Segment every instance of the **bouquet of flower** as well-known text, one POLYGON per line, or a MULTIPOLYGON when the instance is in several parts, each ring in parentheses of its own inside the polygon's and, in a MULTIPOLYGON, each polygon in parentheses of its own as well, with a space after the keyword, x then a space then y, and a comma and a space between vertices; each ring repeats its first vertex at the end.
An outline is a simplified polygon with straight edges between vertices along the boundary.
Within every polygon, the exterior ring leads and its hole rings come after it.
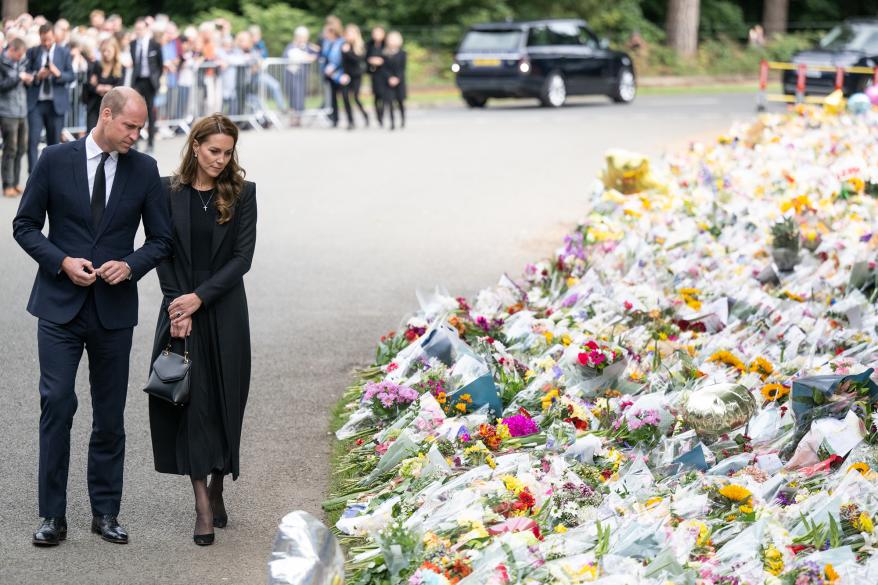
POLYGON ((620 348, 611 346, 607 344, 599 343, 594 340, 590 340, 580 346, 577 356, 578 364, 583 367, 586 371, 599 375, 608 367, 620 361, 624 358, 624 351, 620 348))
POLYGON ((393 419, 400 414, 400 411, 418 399, 419 395, 416 390, 387 381, 371 382, 366 384, 363 391, 362 402, 369 405, 374 414, 381 420, 385 421, 393 419))

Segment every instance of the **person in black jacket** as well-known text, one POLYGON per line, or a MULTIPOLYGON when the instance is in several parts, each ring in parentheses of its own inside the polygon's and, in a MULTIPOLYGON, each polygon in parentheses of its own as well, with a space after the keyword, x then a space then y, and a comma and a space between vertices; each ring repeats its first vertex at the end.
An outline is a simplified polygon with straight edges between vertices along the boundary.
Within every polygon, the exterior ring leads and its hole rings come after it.
POLYGON ((173 255, 156 268, 163 296, 156 329, 152 360, 173 340, 182 346, 185 337, 191 358, 189 402, 184 409, 151 396, 149 406, 151 436, 156 470, 161 473, 189 475, 194 491, 196 514, 194 542, 201 546, 214 543, 214 527, 223 528, 229 522, 223 498, 223 477, 238 478, 243 416, 249 392, 251 364, 249 317, 243 277, 250 270, 255 248, 257 215, 256 184, 244 180, 244 172, 237 163, 238 129, 229 118, 219 113, 201 119, 192 126, 178 171, 165 182, 173 228, 173 255))
POLYGON ((367 127, 369 126, 369 118, 360 99, 360 92, 363 75, 366 69, 365 48, 359 27, 353 24, 348 24, 345 29, 344 40, 342 47, 342 68, 349 78, 349 82, 342 86, 343 101, 348 121, 348 129, 355 128, 351 102, 352 97, 363 116, 367 127))
POLYGON ((39 27, 40 45, 28 49, 25 61, 25 71, 31 75, 31 82, 25 80, 28 109, 28 172, 32 173, 39 157, 39 145, 44 129, 46 146, 60 143, 64 118, 70 107, 69 84, 75 80, 70 51, 65 47, 55 43, 53 24, 47 23, 39 27))
POLYGON ((100 43, 100 59, 90 64, 86 81, 83 87, 83 97, 87 110, 87 116, 86 131, 89 132, 96 126, 100 111, 100 104, 104 95, 115 87, 122 85, 124 78, 124 72, 121 62, 119 45, 114 37, 109 37, 100 43))
POLYGON ((132 60, 132 87, 143 96, 148 108, 148 146, 146 152, 151 153, 153 149, 156 130, 156 115, 154 105, 155 97, 159 90, 161 76, 163 72, 163 59, 161 47, 153 37, 145 20, 141 18, 136 21, 134 29, 136 37, 130 48, 132 60))
POLYGON ((20 186, 21 162, 27 147, 27 101, 23 81, 32 81, 32 76, 24 71, 24 64, 22 60, 27 49, 23 39, 13 38, 0 57, 0 131, 3 140, 2 171, 3 195, 7 197, 15 197, 21 194, 20 186))
POLYGON ((387 36, 384 54, 384 68, 386 69, 387 83, 386 98, 385 103, 389 105, 390 123, 390 130, 395 129, 394 106, 398 107, 400 115, 400 127, 405 128, 405 107, 404 102, 406 98, 406 52, 402 49, 403 41, 402 35, 396 31, 391 31, 387 36))
POLYGON ((370 41, 366 44, 366 51, 367 71, 371 79, 371 87, 374 99, 374 104, 376 115, 379 125, 383 127, 383 119, 384 107, 383 103, 386 92, 386 71, 384 67, 384 58, 383 53, 386 33, 382 27, 376 27, 372 29, 370 41))

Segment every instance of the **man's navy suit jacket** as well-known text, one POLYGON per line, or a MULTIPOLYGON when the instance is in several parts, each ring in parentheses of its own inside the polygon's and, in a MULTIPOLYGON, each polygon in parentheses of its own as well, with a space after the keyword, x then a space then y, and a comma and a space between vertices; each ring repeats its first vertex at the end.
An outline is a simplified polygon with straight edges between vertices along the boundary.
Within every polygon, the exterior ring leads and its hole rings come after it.
POLYGON ((168 204, 155 159, 134 150, 119 155, 114 181, 101 223, 96 229, 92 224, 86 157, 85 139, 46 147, 28 180, 17 214, 13 221, 13 234, 20 246, 37 261, 39 267, 28 305, 28 311, 39 318, 58 324, 67 324, 78 314, 88 296, 88 287, 77 286, 59 269, 66 256, 90 260, 96 269, 106 261, 121 260, 127 262, 132 271, 132 278, 113 286, 108 285, 100 278, 92 285, 100 323, 107 329, 118 329, 136 326, 138 314, 137 281, 170 254, 172 242, 168 204), (142 217, 146 238, 144 245, 134 251, 134 240, 142 217), (47 216, 49 221, 48 236, 41 233, 47 216))
MULTIPOLYGON (((72 66, 72 59, 69 49, 60 45, 56 45, 53 55, 53 62, 60 72, 60 77, 56 78, 51 75, 42 82, 51 84, 51 90, 53 106, 56 115, 65 115, 69 109, 70 101, 68 86, 76 78, 72 66)), ((27 50, 25 61, 25 71, 35 75, 41 70, 44 57, 45 49, 40 45, 27 50)), ((29 112, 35 108, 39 100, 40 84, 35 78, 33 83, 27 86, 26 90, 27 104, 29 112)))

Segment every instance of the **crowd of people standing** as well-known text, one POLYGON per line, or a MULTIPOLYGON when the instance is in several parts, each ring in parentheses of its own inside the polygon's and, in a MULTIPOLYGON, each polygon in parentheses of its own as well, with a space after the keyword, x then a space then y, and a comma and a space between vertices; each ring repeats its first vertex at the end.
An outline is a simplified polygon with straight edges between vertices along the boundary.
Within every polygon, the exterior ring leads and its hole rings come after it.
POLYGON ((231 23, 221 18, 181 28, 164 14, 139 18, 128 28, 120 16, 93 10, 88 25, 73 26, 64 18, 52 23, 43 17, 27 14, 4 20, 0 41, 0 128, 3 145, 1 172, 4 196, 15 197, 21 193, 21 166, 26 152, 29 172, 34 168, 42 140, 48 145, 57 144, 73 109, 83 136, 96 126, 102 97, 114 87, 130 86, 143 96, 148 106, 148 128, 145 151, 151 152, 157 132, 158 107, 167 119, 193 119, 189 104, 197 102, 206 114, 215 111, 233 115, 251 105, 261 90, 273 100, 277 109, 288 115, 293 125, 300 124, 308 96, 320 92, 332 126, 339 126, 341 103, 350 129, 354 128, 357 112, 367 127, 372 119, 361 98, 364 77, 368 75, 374 100, 374 119, 383 127, 386 119, 391 129, 405 126, 406 54, 400 33, 375 26, 366 42, 356 24, 343 25, 336 16, 327 17, 318 43, 311 43, 309 29, 300 25, 284 51, 281 73, 268 73, 259 65, 270 55, 258 25, 233 34, 231 23), (322 92, 314 84, 323 83, 322 92))
POLYGON ((307 43, 307 29, 298 29, 293 43, 286 48, 285 55, 293 62, 303 60, 303 55, 311 55, 311 60, 319 58, 328 89, 330 108, 330 118, 334 127, 339 124, 339 95, 341 97, 349 129, 355 128, 354 105, 362 116, 366 127, 370 120, 360 96, 364 74, 370 76, 376 118, 380 126, 384 126, 385 114, 389 114, 389 127, 392 131, 397 126, 395 113, 399 113, 399 126, 404 129, 405 123, 406 76, 406 53, 403 47, 403 36, 397 31, 386 32, 381 26, 373 28, 368 42, 364 42, 360 28, 355 24, 348 24, 345 28, 336 16, 328 16, 322 32, 319 52, 313 49, 311 53, 303 49, 307 43))

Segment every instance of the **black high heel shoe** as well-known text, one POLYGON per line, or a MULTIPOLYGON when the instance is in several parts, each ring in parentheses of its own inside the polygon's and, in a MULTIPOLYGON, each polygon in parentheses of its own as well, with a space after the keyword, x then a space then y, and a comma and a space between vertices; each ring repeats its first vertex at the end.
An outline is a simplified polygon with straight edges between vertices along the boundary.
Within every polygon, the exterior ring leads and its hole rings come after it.
POLYGON ((228 523, 228 515, 225 508, 221 494, 219 497, 211 499, 211 507, 215 511, 213 515, 213 526, 217 528, 225 528, 228 523))
POLYGON ((194 533, 193 538, 195 544, 201 546, 208 546, 213 544, 215 540, 215 534, 213 533, 200 535, 194 533))

